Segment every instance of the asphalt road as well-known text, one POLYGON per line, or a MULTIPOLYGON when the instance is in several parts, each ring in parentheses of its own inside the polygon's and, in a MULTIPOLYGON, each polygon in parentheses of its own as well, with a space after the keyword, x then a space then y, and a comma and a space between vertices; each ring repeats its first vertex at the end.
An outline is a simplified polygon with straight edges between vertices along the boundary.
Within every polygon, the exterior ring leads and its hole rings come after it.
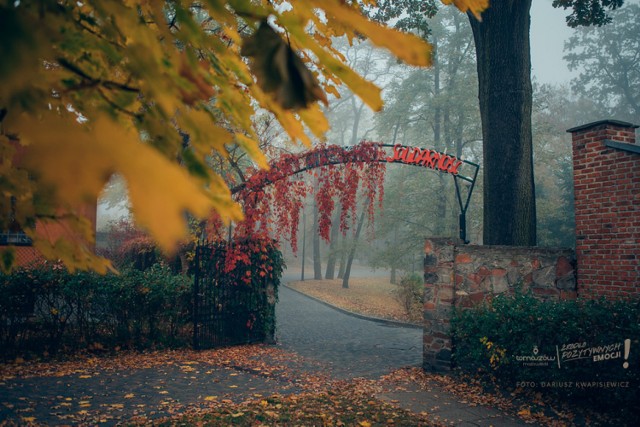
MULTIPOLYGON (((294 393, 298 391, 297 375, 293 373, 290 379, 260 375, 227 366, 218 366, 201 363, 186 365, 169 363, 147 368, 107 370, 97 367, 88 375, 73 374, 23 378, 8 378, 0 382, 0 424, 21 425, 32 419, 45 425, 90 425, 99 424, 108 426, 115 425, 137 414, 144 414, 153 418, 172 414, 187 406, 202 403, 206 396, 219 396, 240 402, 258 393, 294 393)), ((422 330, 387 325, 350 316, 311 299, 285 287, 281 287, 277 309, 277 333, 278 345, 304 357, 303 362, 291 361, 291 369, 324 374, 337 379, 348 379, 357 377, 376 378, 396 368, 421 364, 422 330)))
MULTIPOLYGON (((422 329, 395 326, 359 318, 346 314, 320 303, 282 285, 279 291, 279 302, 276 307, 277 319, 277 341, 283 348, 297 353, 304 357, 316 360, 327 365, 331 375, 335 377, 345 379, 357 377, 376 378, 387 373, 391 370, 408 366, 420 366, 422 362, 422 329)), ((298 279, 285 276, 284 281, 298 279)))

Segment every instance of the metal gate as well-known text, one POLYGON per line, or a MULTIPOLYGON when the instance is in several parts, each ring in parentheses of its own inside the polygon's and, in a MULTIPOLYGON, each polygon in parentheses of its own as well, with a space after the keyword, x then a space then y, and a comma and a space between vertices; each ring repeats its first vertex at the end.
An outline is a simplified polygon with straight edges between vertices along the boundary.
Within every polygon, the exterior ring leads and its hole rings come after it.
MULTIPOLYGON (((256 283, 255 279, 250 285, 241 280, 237 271, 225 273, 224 269, 226 244, 201 244, 196 247, 194 263, 194 298, 193 315, 194 319, 193 344, 194 349, 206 349, 234 345, 268 341, 273 340, 275 321, 275 301, 270 301, 269 290, 272 286, 264 279, 256 283)), ((253 274, 256 266, 249 266, 247 270, 243 269, 240 274, 253 274)))

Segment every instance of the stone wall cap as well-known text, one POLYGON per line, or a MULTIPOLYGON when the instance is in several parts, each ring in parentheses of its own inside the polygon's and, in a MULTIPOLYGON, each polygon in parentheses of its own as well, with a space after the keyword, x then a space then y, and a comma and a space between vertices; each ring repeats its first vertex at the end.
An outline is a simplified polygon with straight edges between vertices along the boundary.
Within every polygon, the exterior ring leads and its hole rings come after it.
POLYGON ((611 140, 604 140, 605 146, 616 149, 637 154, 640 154, 640 146, 631 143, 627 143, 611 140))
POLYGON ((639 125, 635 125, 631 123, 623 121, 611 119, 602 120, 596 121, 578 126, 569 129, 568 128, 566 132, 572 133, 576 132, 601 125, 605 124, 609 124, 622 127, 635 128, 633 129, 640 127, 639 125))
POLYGON ((456 248, 464 252, 472 252, 492 251, 499 250, 511 252, 522 252, 545 253, 552 253, 573 252, 575 249, 568 247, 558 247, 536 246, 521 246, 499 245, 468 244, 459 244, 456 248))

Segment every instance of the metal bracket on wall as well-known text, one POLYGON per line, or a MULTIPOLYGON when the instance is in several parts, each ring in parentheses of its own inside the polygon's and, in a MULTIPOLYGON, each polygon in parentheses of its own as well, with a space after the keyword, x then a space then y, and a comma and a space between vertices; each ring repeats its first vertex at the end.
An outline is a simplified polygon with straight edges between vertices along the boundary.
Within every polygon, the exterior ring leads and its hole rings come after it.
POLYGON ((464 170, 469 172, 465 175, 461 173, 453 176, 456 192, 457 200, 460 208, 459 221, 459 238, 466 244, 470 243, 467 236, 466 214, 472 195, 479 170, 479 165, 470 161, 462 160, 465 166, 464 170), (462 188, 466 188, 466 196, 463 201, 463 192, 462 188))

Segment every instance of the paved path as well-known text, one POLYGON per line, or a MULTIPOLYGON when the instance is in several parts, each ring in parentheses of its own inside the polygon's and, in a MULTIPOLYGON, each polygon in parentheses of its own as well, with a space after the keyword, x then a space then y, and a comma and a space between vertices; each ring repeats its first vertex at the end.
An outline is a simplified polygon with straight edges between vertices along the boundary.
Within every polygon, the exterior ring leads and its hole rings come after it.
MULTIPOLYGON (((422 365, 422 329, 394 326, 348 315, 284 286, 279 289, 280 301, 276 309, 278 323, 277 334, 278 342, 284 349, 295 352, 309 359, 314 359, 327 364, 331 375, 337 378, 347 379, 356 377, 377 378, 399 368, 422 365)), ((483 426, 508 427, 529 425, 513 416, 507 416, 497 409, 463 403, 456 397, 434 383, 427 391, 411 385, 385 391, 377 397, 389 401, 416 412, 428 412, 436 420, 455 426, 483 426)), ((284 281, 299 280, 291 276, 284 276, 284 281)))
POLYGON ((229 367, 219 367, 201 364, 183 366, 177 365, 162 365, 150 368, 120 370, 113 372, 97 370, 90 377, 76 374, 59 377, 39 377, 9 380, 0 384, 0 426, 4 420, 11 420, 18 425, 25 425, 24 421, 33 418, 41 425, 95 425, 112 426, 131 417, 144 414, 152 418, 170 415, 179 408, 205 401, 209 395, 240 402, 257 394, 271 395, 276 390, 284 394, 298 391, 294 385, 237 370, 229 367))
POLYGON ((333 376, 342 379, 358 377, 377 378, 395 369, 408 366, 419 366, 422 362, 422 329, 392 326, 351 316, 319 303, 287 287, 280 287, 280 300, 277 306, 277 341, 284 349, 298 353, 302 356, 327 363, 333 376))
MULTIPOLYGON (((172 364, 146 368, 111 371, 98 370, 90 375, 66 375, 61 377, 15 378, 0 383, 0 424, 7 419, 18 422, 33 417, 39 422, 49 425, 76 424, 79 420, 78 413, 86 413, 85 425, 113 425, 136 414, 145 414, 153 417, 172 414, 181 407, 197 404, 212 395, 237 401, 241 401, 257 394, 282 393, 296 393, 301 390, 294 374, 291 378, 272 378, 232 366, 214 366, 200 363, 189 365, 172 364)), ((397 368, 421 365, 422 330, 395 326, 354 317, 319 303, 288 288, 282 286, 277 310, 278 322, 277 331, 278 345, 287 351, 299 354, 311 362, 292 367, 298 372, 319 370, 335 378, 346 379, 358 377, 377 378, 397 368)), ((451 394, 437 387, 426 390, 415 388, 388 389, 378 397, 418 412, 425 411, 452 425, 466 426, 475 425, 516 426, 524 424, 491 408, 475 407, 461 403, 451 394)))

